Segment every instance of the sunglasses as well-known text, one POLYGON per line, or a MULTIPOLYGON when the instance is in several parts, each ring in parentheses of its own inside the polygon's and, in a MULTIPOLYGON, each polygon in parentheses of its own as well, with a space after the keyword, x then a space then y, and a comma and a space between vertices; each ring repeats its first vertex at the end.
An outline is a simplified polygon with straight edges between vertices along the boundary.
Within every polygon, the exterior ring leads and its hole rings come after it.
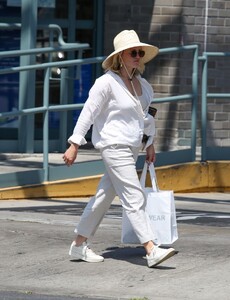
POLYGON ((139 57, 143 58, 141 57, 144 57, 145 53, 145 51, 141 50, 135 51, 137 50, 132 50, 130 53, 131 57, 135 58, 137 55, 138 53, 139 57))

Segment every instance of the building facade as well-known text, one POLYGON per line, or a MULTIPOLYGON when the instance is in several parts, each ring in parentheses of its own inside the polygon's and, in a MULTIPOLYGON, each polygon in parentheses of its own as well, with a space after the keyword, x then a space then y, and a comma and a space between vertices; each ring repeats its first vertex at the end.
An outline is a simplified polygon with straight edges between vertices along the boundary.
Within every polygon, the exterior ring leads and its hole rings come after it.
MULTIPOLYGON (((208 0, 204 1, 188 0, 162 0, 150 1, 132 0, 128 1, 116 0, 106 1, 105 14, 105 49, 108 53, 112 50, 111 46, 113 36, 120 30, 125 28, 129 29, 134 28, 140 35, 142 40, 162 48, 175 47, 194 44, 199 45, 199 55, 202 56, 203 52, 230 52, 230 22, 229 18, 230 8, 230 1, 220 1, 208 0)), ((188 55, 181 54, 179 55, 171 55, 159 56, 147 66, 145 75, 152 84, 157 98, 183 94, 191 92, 191 61, 188 55)), ((157 122, 157 149, 161 151, 186 147, 190 144, 191 130, 191 103, 172 103, 156 104, 158 111, 156 118, 157 122)), ((208 104, 208 124, 207 141, 208 145, 230 146, 230 97, 223 99, 209 99, 208 104)), ((229 81, 230 69, 230 58, 224 57, 214 57, 209 60, 208 67, 208 93, 230 93, 229 81)), ((198 104, 197 145, 200 146, 201 94, 201 63, 199 63, 198 85, 198 104)))
MULTIPOLYGON (((48 34, 47 30, 39 29, 39 25, 43 25, 51 23, 57 24, 62 28, 65 41, 70 43, 74 42, 89 43, 90 48, 84 52, 84 57, 107 55, 113 51, 112 45, 114 36, 123 29, 132 29, 136 30, 142 41, 155 45, 161 49, 195 44, 199 46, 199 54, 201 58, 204 52, 230 52, 230 1, 198 0, 109 0, 96 0, 40 1, 47 4, 40 5, 38 0, 36 46, 41 47, 46 45, 48 34)), ((191 55, 187 53, 160 55, 147 66, 144 75, 153 86, 156 98, 160 98, 190 93, 192 86, 191 55)), ((158 151, 165 151, 189 147, 191 142, 191 102, 175 102, 159 103, 155 105, 158 110, 156 118, 157 132, 156 147, 158 151)), ((208 145, 230 146, 230 99, 228 97, 221 99, 208 99, 208 145)), ((210 57, 208 64, 208 93, 229 93, 230 63, 229 57, 210 57)), ((1 111, 17 109, 17 78, 0 80, 0 87, 4 95, 1 99, 1 111)), ((0 0, 0 12, 2 23, 21 23, 21 10, 20 1, 0 0)), ((72 83, 73 91, 69 103, 85 101, 88 89, 95 79, 103 71, 88 66, 83 69, 84 82, 88 82, 84 85, 85 94, 79 101, 79 88, 77 82, 72 83)), ((17 139, 17 120, 2 120, 0 127, 0 140, 17 139)), ((20 47, 18 31, 3 31, 5 36, 2 35, 1 51, 9 49, 16 46, 20 47), (14 39, 15 44, 5 43, 12 35, 14 39)), ((198 83, 197 145, 200 146, 201 96, 201 79, 202 59, 199 64, 198 83)), ((41 74, 36 73, 36 86, 35 105, 39 107, 42 91, 41 74)), ((55 139, 58 132, 58 126, 59 114, 53 114, 50 121, 51 133, 51 139, 55 139)), ((59 88, 57 82, 53 82, 51 87, 52 91, 50 100, 51 104, 59 104, 59 88)), ((35 116, 35 139, 41 140, 42 116, 35 116)), ((6 61, 0 60, 0 67, 6 64, 17 64, 19 61, 6 61)), ((37 56, 37 63, 46 61, 46 56, 37 56)), ((9 149, 4 151, 17 151, 9 142, 9 149)), ((69 132, 74 124, 70 121, 69 132)), ((52 150, 59 151, 58 147, 54 146, 52 150)), ((54 74, 58 77, 57 70, 53 70, 54 74)), ((69 119, 74 119, 70 113, 69 119)), ((70 54, 70 59, 75 54, 70 54)))

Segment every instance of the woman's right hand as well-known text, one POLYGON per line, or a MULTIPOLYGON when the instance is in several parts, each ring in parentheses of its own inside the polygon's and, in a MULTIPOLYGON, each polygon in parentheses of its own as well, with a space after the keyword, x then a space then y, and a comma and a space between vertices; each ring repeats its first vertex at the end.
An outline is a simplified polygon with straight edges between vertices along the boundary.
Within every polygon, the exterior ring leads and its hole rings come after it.
POLYGON ((69 148, 66 151, 63 156, 63 159, 64 161, 67 166, 71 166, 74 162, 76 160, 78 151, 79 145, 75 144, 71 144, 69 148))

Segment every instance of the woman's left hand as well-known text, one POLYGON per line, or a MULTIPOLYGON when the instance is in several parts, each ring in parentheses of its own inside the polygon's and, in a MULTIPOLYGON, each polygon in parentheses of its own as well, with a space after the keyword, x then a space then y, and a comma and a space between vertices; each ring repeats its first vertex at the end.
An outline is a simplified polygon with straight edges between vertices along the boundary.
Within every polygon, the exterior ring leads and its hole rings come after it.
POLYGON ((153 163, 156 161, 156 156, 155 149, 153 144, 152 144, 146 148, 146 161, 148 164, 153 163))

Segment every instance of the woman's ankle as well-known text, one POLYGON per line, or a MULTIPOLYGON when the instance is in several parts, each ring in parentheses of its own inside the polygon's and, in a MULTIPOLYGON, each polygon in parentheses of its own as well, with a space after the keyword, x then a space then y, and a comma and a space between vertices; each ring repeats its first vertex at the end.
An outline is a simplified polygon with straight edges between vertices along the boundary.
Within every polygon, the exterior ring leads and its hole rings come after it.
POLYGON ((79 235, 77 235, 77 236, 74 241, 75 241, 75 243, 77 247, 82 245, 83 243, 87 241, 87 238, 83 236, 79 235))
POLYGON ((151 241, 149 241, 143 244, 143 245, 145 249, 147 255, 151 255, 149 254, 151 253, 153 248, 154 248, 154 243, 151 241))

